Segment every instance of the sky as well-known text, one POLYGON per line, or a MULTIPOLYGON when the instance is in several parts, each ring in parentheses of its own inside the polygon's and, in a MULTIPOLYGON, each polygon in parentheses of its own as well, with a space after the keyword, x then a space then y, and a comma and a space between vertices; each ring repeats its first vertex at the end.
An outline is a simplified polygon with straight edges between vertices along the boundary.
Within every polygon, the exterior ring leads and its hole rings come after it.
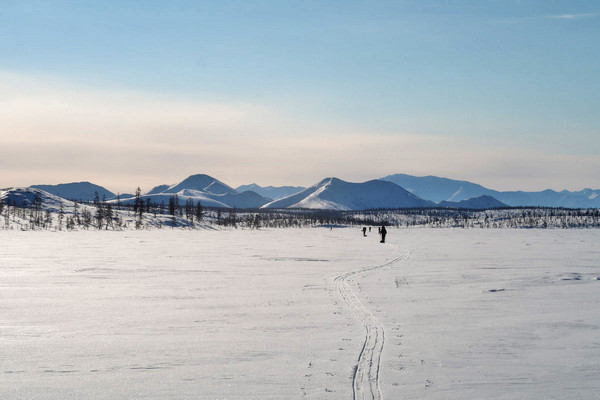
POLYGON ((600 189, 600 2, 575 0, 319 1, 184 1, 118 1, 0 0, 0 187, 90 181, 116 192, 131 192, 139 185, 146 191, 158 184, 175 183, 196 172, 208 174, 234 187, 243 184, 308 186, 330 176, 358 183, 396 173, 439 176, 472 181, 497 190, 600 189))

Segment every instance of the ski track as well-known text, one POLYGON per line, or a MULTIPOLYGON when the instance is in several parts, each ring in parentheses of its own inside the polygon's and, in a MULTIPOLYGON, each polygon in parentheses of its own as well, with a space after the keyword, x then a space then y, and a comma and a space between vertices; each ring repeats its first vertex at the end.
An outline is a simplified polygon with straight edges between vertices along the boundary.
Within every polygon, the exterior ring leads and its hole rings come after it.
POLYGON ((403 255, 389 262, 380 265, 363 268, 358 270, 345 273, 335 277, 334 281, 340 295, 348 305, 357 319, 365 326, 365 339, 356 364, 353 377, 353 400, 382 400, 383 398, 379 385, 380 360, 385 340, 385 334, 384 327, 362 303, 351 289, 347 282, 347 279, 358 274, 380 269, 387 267, 407 257, 406 251, 403 255))

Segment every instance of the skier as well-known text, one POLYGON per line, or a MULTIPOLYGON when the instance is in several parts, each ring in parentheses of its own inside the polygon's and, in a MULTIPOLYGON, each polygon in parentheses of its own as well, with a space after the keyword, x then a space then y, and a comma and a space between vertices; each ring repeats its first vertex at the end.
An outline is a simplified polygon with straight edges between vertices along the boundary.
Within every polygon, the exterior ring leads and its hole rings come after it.
POLYGON ((385 243, 385 239, 387 232, 387 231, 384 225, 380 229, 381 239, 380 243, 385 243))
POLYGON ((366 237, 366 232, 367 228, 365 227, 362 228, 363 236, 366 237))

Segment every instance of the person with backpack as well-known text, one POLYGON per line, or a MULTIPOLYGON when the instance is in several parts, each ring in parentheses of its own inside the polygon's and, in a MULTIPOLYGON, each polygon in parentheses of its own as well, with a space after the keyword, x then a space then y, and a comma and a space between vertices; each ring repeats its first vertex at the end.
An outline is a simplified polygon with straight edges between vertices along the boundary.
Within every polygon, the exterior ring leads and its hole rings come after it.
POLYGON ((384 225, 380 228, 379 232, 380 230, 381 239, 380 243, 385 243, 385 239, 387 234, 387 231, 384 225))

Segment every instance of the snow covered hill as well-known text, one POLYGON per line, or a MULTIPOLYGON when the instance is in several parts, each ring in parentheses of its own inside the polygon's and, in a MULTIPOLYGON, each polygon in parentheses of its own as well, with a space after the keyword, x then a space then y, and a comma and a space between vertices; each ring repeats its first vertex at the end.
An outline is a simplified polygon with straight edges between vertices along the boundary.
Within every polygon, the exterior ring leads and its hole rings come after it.
POLYGON ((30 187, 28 188, 9 188, 0 190, 0 199, 5 204, 14 205, 18 207, 29 208, 34 208, 37 206, 42 211, 59 212, 62 206, 63 212, 70 212, 73 208, 75 203, 58 196, 36 188, 30 187))
MULTIPOLYGON (((142 196, 142 200, 158 204, 168 204, 172 196, 176 194, 181 205, 191 198, 195 204, 199 201, 207 207, 251 209, 263 207, 272 208, 301 208, 347 210, 359 210, 377 208, 431 207, 437 205, 444 207, 482 209, 508 206, 525 207, 600 208, 600 190, 586 189, 572 192, 565 190, 558 192, 550 189, 538 192, 512 191, 496 191, 471 182, 431 176, 419 177, 402 174, 390 175, 380 179, 362 183, 350 183, 334 178, 328 178, 309 188, 304 188, 296 186, 262 187, 256 184, 242 185, 236 189, 206 174, 198 174, 190 176, 178 183, 169 185, 165 184, 156 186, 142 196)), ((88 182, 74 182, 55 185, 32 185, 31 187, 68 200, 90 202, 96 198, 110 200, 115 203, 127 204, 135 202, 134 196, 130 194, 119 194, 119 201, 114 193, 101 186, 88 182)))
POLYGON ((235 190, 242 192, 243 191, 252 191, 266 198, 273 200, 277 200, 300 192, 306 189, 305 187, 297 186, 283 186, 279 187, 271 186, 262 187, 254 183, 240 186, 235 190))
POLYGON ((101 202, 96 205, 73 202, 36 188, 16 188, 0 189, 0 217, 2 229, 31 230, 45 229, 50 230, 76 230, 101 229, 105 230, 142 229, 150 229, 161 228, 167 226, 205 229, 208 225, 202 221, 193 221, 180 215, 176 216, 146 212, 142 215, 129 209, 110 207, 115 201, 101 202))
POLYGON ((465 181, 455 180, 433 176, 418 177, 404 174, 396 174, 381 178, 381 180, 392 182, 404 188, 410 192, 424 199, 427 199, 437 203, 441 201, 452 201, 456 202, 483 195, 491 195, 492 191, 480 185, 465 181))
POLYGON ((162 193, 174 185, 165 184, 160 185, 156 186, 149 191, 144 194, 148 195, 162 193))
MULTIPOLYGON (((207 207, 248 209, 255 208, 259 208, 268 202, 269 200, 252 191, 239 192, 222 182, 214 178, 204 174, 193 175, 174 185, 161 185, 157 186, 147 193, 141 196, 142 201, 150 200, 153 203, 167 205, 172 197, 176 194, 180 205, 184 205, 190 198, 196 205, 199 200, 203 206, 207 207)), ((132 198, 122 201, 123 205, 132 203, 136 200, 132 198)))
POLYGON ((444 201, 456 202, 485 195, 490 196, 509 206, 529 206, 583 208, 600 208, 600 190, 586 189, 572 192, 565 190, 558 192, 549 189, 537 192, 513 191, 496 191, 471 182, 431 176, 419 177, 402 174, 396 174, 380 178, 383 180, 393 182, 419 197, 437 202, 444 201))
POLYGON ((29 187, 39 189, 68 200, 81 201, 94 201, 97 192, 99 200, 104 199, 102 198, 111 199, 117 196, 112 192, 101 186, 86 181, 84 182, 77 182, 52 185, 33 185, 29 187))
POLYGON ((424 207, 433 206, 432 202, 424 200, 408 192, 394 183, 377 180, 360 183, 351 183, 335 178, 326 178, 315 185, 306 189, 299 193, 266 204, 263 208, 299 208, 345 210, 360 210, 382 208, 401 208, 424 207))
POLYGON ((458 202, 444 201, 439 202, 437 205, 441 207, 454 208, 462 208, 467 209, 478 210, 507 207, 507 205, 490 196, 484 195, 465 200, 462 200, 458 202))
POLYGON ((190 176, 179 183, 171 186, 162 193, 178 193, 183 190, 188 189, 214 194, 228 194, 236 193, 236 190, 222 182, 210 176, 203 174, 198 174, 190 176))

